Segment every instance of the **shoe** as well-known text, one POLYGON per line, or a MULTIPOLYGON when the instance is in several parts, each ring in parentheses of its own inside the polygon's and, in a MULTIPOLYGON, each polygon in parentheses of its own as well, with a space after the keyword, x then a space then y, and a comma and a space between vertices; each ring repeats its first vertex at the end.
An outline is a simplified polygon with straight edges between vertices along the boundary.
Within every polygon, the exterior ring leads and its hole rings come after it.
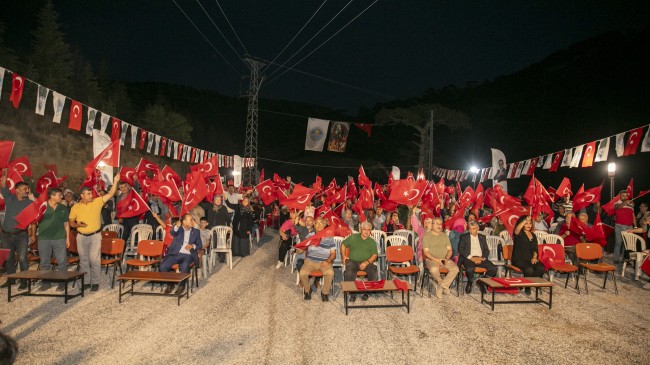
POLYGON ((91 284, 86 284, 83 286, 83 290, 85 291, 91 289, 91 284))
POLYGON ((99 289, 99 284, 92 284, 91 287, 91 291, 94 292, 98 291, 99 289))
POLYGON ((531 295, 531 289, 530 287, 526 287, 524 291, 526 295, 531 295))
POLYGON ((170 293, 174 290, 175 286, 174 284, 168 284, 166 290, 165 288, 164 294, 172 294, 170 293))
POLYGON ((58 292, 62 292, 65 291, 65 284, 59 284, 57 287, 56 291, 58 292))
POLYGON ((361 298, 362 301, 367 301, 369 297, 369 295, 367 294, 363 294, 361 298))
POLYGON ((180 285, 176 291, 175 293, 176 295, 180 295, 184 293, 185 291, 185 285, 180 285))
POLYGON ((470 294, 472 291, 473 282, 472 281, 468 281, 467 286, 466 284, 465 292, 466 294, 470 294))
POLYGON ((304 300, 311 300, 311 292, 304 292, 304 300))
POLYGON ((446 295, 450 294, 450 288, 446 287, 441 288, 443 289, 443 294, 446 295))
POLYGON ((349 298, 349 302, 352 303, 354 303, 356 301, 356 297, 355 295, 351 295, 349 298))
POLYGON ((328 302, 329 300, 328 295, 326 294, 321 294, 321 298, 323 302, 328 302))
POLYGON ((48 282, 49 283, 45 283, 40 286, 39 291, 46 291, 50 289, 52 288, 50 287, 52 287, 50 283, 48 282))
POLYGON ((441 286, 437 284, 435 286, 436 297, 440 299, 443 297, 443 291, 441 286))
POLYGON ((18 290, 26 290, 27 288, 27 283, 25 281, 21 281, 19 287, 18 285, 18 290))
POLYGON ((278 262, 275 266, 276 269, 278 269, 282 267, 283 263, 282 261, 278 261, 278 262))

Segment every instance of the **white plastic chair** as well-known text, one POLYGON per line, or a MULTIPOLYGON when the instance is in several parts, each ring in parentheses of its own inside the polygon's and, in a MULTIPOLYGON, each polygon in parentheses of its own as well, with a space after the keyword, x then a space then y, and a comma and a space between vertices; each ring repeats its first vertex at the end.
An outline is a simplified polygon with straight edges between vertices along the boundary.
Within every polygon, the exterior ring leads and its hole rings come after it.
POLYGON ((504 243, 504 245, 512 245, 513 243, 512 237, 508 231, 504 230, 505 231, 500 232, 499 237, 503 239, 504 243))
POLYGON ((544 238, 548 233, 541 231, 534 231, 534 233, 537 237, 539 245, 540 244, 544 242, 544 238))
POLYGON ((106 231, 112 231, 117 232, 117 237, 120 238, 121 238, 123 233, 124 227, 120 224, 115 223, 113 224, 109 224, 105 226, 104 226, 103 230, 106 231))
POLYGON ((623 264, 621 273, 621 277, 624 277, 627 263, 634 260, 635 268, 634 280, 639 280, 641 273, 641 265, 647 255, 644 251, 646 249, 645 242, 641 237, 633 233, 625 232, 621 232, 625 248, 625 250, 630 251, 629 256, 631 258, 623 260, 623 264), (641 251, 637 251, 637 242, 640 242, 641 251))
POLYGON ((417 252, 417 248, 416 235, 414 231, 410 230, 403 229, 399 229, 394 231, 393 235, 397 235, 406 238, 408 244, 411 245, 414 250, 414 252, 417 252))
POLYGON ((391 235, 386 237, 386 246, 397 246, 408 245, 408 242, 406 238, 402 236, 395 235, 391 235))
POLYGON ((561 244, 564 248, 564 241, 563 237, 559 236, 559 235, 547 233, 548 234, 545 234, 542 241, 546 244, 561 244))
POLYGON ((494 229, 490 227, 485 227, 483 230, 487 236, 493 235, 494 231, 494 229))
POLYGON ((386 242, 387 234, 380 230, 371 230, 371 237, 377 242, 378 260, 380 272, 381 277, 381 272, 385 271, 386 261, 386 242))
POLYGON ((216 265, 216 259, 217 253, 226 253, 226 262, 230 269, 232 269, 233 262, 232 251, 232 239, 233 235, 232 228, 228 226, 216 226, 211 229, 212 234, 214 238, 212 244, 212 252, 215 254, 211 256, 211 265, 214 266, 216 265))
POLYGON ((126 256, 137 256, 137 243, 143 240, 149 240, 153 239, 153 229, 151 225, 147 224, 138 224, 133 226, 131 231, 128 245, 123 256, 123 258, 126 256))
POLYGON ((159 225, 156 229, 154 235, 156 240, 164 240, 165 234, 165 227, 159 225))
POLYGON ((487 235, 486 239, 489 250, 489 255, 488 259, 495 265, 497 266, 499 275, 497 276, 501 277, 505 262, 504 260, 498 260, 498 245, 500 244, 505 247, 505 241, 500 237, 492 235, 487 235))
POLYGON ((557 228, 559 224, 558 222, 554 222, 556 223, 552 223, 549 228, 549 233, 556 232, 557 228))

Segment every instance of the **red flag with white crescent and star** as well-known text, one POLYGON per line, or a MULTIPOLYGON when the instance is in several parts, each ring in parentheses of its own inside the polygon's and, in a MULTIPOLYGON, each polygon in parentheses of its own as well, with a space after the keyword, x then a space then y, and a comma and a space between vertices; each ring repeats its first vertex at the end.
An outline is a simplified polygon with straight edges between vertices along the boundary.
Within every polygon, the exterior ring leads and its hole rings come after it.
POLYGON ((203 173, 204 177, 208 178, 209 177, 218 176, 218 161, 216 155, 212 157, 212 158, 202 162, 199 166, 200 166, 199 170, 203 173))
POLYGON ((365 173, 365 169, 364 171, 362 164, 359 169, 358 181, 360 186, 365 186, 369 188, 370 189, 372 188, 372 184, 370 180, 365 173))
POLYGON ((409 206, 416 206, 423 194, 426 187, 426 181, 415 181, 404 179, 394 181, 392 190, 389 197, 389 200, 399 204, 403 204, 409 206))
MULTIPOLYGON (((131 189, 127 195, 121 200, 116 204, 116 218, 129 218, 139 216, 149 210, 148 204, 144 200, 135 190, 131 189)), ((119 144, 119 138, 118 141, 119 144)))
POLYGON ((205 180, 201 172, 197 171, 190 174, 189 178, 189 182, 186 178, 186 182, 188 187, 189 188, 184 190, 184 195, 181 208, 180 215, 182 216, 187 213, 199 203, 203 200, 208 193, 207 187, 205 183, 205 180))
POLYGON ((13 161, 10 162, 9 167, 11 167, 15 168, 18 173, 22 176, 26 176, 30 177, 34 176, 32 174, 31 165, 27 156, 16 157, 13 161))
POLYGON ((552 161, 551 165, 549 169, 549 172, 556 172, 559 167, 562 161, 562 157, 564 153, 564 151, 560 151, 555 153, 554 153, 552 157, 552 161))
POLYGON ((181 180, 181 179, 177 172, 167 165, 165 165, 162 170, 160 175, 158 177, 168 181, 172 181, 178 186, 180 186, 181 180))
POLYGON ((570 180, 566 177, 564 177, 557 190, 556 189, 555 199, 559 199, 567 195, 572 195, 571 189, 571 185, 570 180))
POLYGON ((139 134, 139 143, 138 148, 140 149, 144 149, 148 133, 146 130, 142 129, 140 129, 139 134))
POLYGON ((13 106, 17 109, 19 105, 22 98, 24 87, 24 81, 25 83, 24 77, 17 74, 13 72, 12 79, 12 88, 9 100, 11 101, 13 106))
POLYGON ((47 208, 47 200, 48 194, 41 194, 38 198, 29 205, 23 209, 20 213, 16 215, 15 219, 17 223, 16 228, 21 229, 26 229, 31 223, 39 222, 42 218, 47 208))
POLYGON ((79 101, 71 100, 71 104, 70 111, 68 128, 79 131, 81 130, 82 118, 82 105, 79 101))
POLYGON ((176 202, 182 200, 180 193, 176 184, 172 181, 151 181, 149 188, 149 193, 158 196, 163 197, 172 202, 176 202))
POLYGON ((160 172, 160 169, 157 164, 143 158, 141 158, 138 164, 135 168, 136 173, 137 177, 141 179, 142 178, 146 176, 146 171, 151 171, 154 176, 158 176, 160 172))
POLYGON ((99 165, 101 163, 113 167, 118 167, 120 159, 120 139, 118 138, 117 140, 113 140, 109 145, 92 160, 83 168, 88 176, 92 175, 99 165))
POLYGON ((42 194, 48 190, 46 189, 57 187, 59 186, 58 180, 54 172, 50 170, 48 171, 42 176, 37 180, 36 189, 36 194, 42 194))
POLYGON ((7 167, 11 158, 12 151, 15 144, 15 142, 13 141, 0 141, 0 169, 7 167))
POLYGON ((111 140, 114 141, 116 140, 120 140, 121 136, 121 122, 118 118, 112 117, 111 126, 112 124, 111 136, 111 140))
POLYGON ((577 212, 586 207, 597 202, 600 202, 603 184, 599 185, 599 186, 585 190, 585 191, 576 194, 573 199, 573 210, 577 212))
POLYGON ((121 167, 120 171, 119 172, 120 176, 120 180, 125 182, 129 184, 130 186, 134 186, 135 180, 135 168, 129 167, 121 167))
POLYGON ((626 143, 623 155, 624 156, 634 155, 636 152, 639 144, 643 135, 643 127, 635 129, 631 131, 628 137, 627 143, 626 143))
POLYGON ((583 157, 582 166, 583 168, 587 167, 591 167, 593 164, 595 154, 596 150, 596 141, 589 143, 585 146, 585 148, 583 157))
POLYGON ((161 140, 160 148, 160 152, 159 155, 161 156, 165 156, 167 147, 167 143, 168 139, 166 137, 162 137, 161 140))

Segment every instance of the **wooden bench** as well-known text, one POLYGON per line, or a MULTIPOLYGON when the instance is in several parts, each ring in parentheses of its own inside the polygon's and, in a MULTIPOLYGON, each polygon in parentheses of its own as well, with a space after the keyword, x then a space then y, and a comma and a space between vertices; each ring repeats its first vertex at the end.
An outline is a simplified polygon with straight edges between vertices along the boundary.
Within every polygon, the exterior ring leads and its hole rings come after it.
POLYGON ((62 271, 64 272, 48 270, 28 270, 12 274, 6 275, 7 280, 27 280, 28 287, 27 291, 16 294, 12 296, 12 291, 11 284, 8 288, 8 302, 11 302, 12 297, 25 296, 39 296, 60 297, 64 297, 64 303, 67 304, 68 300, 79 296, 84 297, 84 276, 87 272, 75 271, 62 271), (65 289, 63 294, 32 293, 32 282, 39 280, 50 282, 65 283, 65 289), (68 283, 81 278, 81 284, 80 293, 72 295, 68 295, 68 283))
POLYGON ((354 281, 345 281, 341 282, 341 287, 344 297, 344 309, 347 316, 349 308, 376 308, 399 307, 404 307, 407 309, 407 313, 410 313, 410 291, 414 288, 411 284, 407 283, 409 290, 404 291, 400 291, 392 280, 387 280, 382 288, 370 289, 362 289, 364 290, 357 289, 356 285, 354 281), (393 292, 401 292, 401 302, 398 304, 375 304, 365 305, 361 304, 353 305, 349 305, 349 295, 383 293, 390 293, 392 299, 393 292))
POLYGON ((190 278, 191 274, 189 273, 163 272, 141 271, 129 271, 117 277, 120 282, 119 287, 119 303, 123 302, 121 298, 129 293, 132 295, 151 295, 174 296, 178 298, 178 306, 182 297, 185 295, 189 300, 189 295, 190 285, 186 285, 186 289, 184 293, 173 293, 167 294, 155 292, 136 292, 134 289, 134 285, 136 281, 167 283, 180 285, 181 282, 190 278), (122 290, 126 281, 131 281, 131 286, 130 290, 124 291, 122 290))
POLYGON ((518 278, 508 278, 514 282, 510 282, 508 286, 503 285, 489 278, 482 278, 478 279, 479 285, 485 285, 491 288, 492 294, 491 302, 488 300, 484 300, 484 294, 481 290, 481 304, 486 303, 491 306, 493 311, 495 304, 510 304, 519 303, 523 304, 528 303, 538 303, 547 304, 550 310, 552 305, 553 288, 554 284, 546 279, 535 277, 524 277, 529 282, 523 283, 518 283, 516 282, 518 278), (535 299, 533 300, 495 301, 495 289, 508 288, 535 288, 535 299), (541 288, 549 288, 549 300, 545 301, 539 298, 539 292, 541 288))

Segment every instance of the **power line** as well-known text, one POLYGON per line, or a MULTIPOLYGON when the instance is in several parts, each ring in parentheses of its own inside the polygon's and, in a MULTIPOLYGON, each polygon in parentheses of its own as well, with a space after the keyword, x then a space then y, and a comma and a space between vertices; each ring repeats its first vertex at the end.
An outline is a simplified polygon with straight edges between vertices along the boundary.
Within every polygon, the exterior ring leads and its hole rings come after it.
POLYGON ((243 59, 236 50, 233 46, 228 40, 224 34, 216 24, 214 21, 200 2, 199 0, 196 0, 197 3, 201 8, 210 21, 233 51, 243 63, 243 59))
MULTIPOLYGON (((379 0, 375 0, 367 7, 335 33, 322 43, 316 48, 292 66, 293 68, 299 64, 319 49, 348 26, 363 14, 379 0)), ((285 71, 268 82, 267 85, 270 84, 290 70, 285 70, 285 71)))
MULTIPOLYGON (((317 36, 322 31, 334 20, 355 0, 351 0, 331 19, 313 36, 297 51, 282 64, 283 66, 287 63, 292 59, 317 36)), ((279 69, 279 68, 275 70, 269 76, 269 77, 273 76, 279 69)))
POLYGON ((225 57, 214 45, 203 33, 189 17, 184 11, 177 3, 175 0, 171 0, 179 9, 187 19, 201 35, 210 45, 224 61, 235 73, 237 76, 241 77, 240 73, 234 68, 234 67, 225 57))
POLYGON ((325 4, 328 0, 325 0, 316 10, 312 15, 302 27, 294 36, 282 50, 277 54, 273 60, 268 63, 273 65, 275 61, 287 48, 296 38, 304 29, 311 21, 320 10, 325 4))
POLYGON ((221 12, 229 25, 231 29, 235 35, 240 44, 246 53, 247 54, 249 54, 248 50, 246 48, 235 30, 224 11, 221 6, 218 0, 215 0, 221 12))
POLYGON ((390 95, 368 89, 357 86, 339 81, 331 79, 304 71, 274 63, 273 61, 269 61, 259 58, 261 60, 268 63, 276 65, 279 67, 294 71, 302 74, 316 78, 321 80, 326 81, 343 86, 355 89, 369 93, 378 95, 383 96, 389 98, 397 98, 394 96, 390 95))

